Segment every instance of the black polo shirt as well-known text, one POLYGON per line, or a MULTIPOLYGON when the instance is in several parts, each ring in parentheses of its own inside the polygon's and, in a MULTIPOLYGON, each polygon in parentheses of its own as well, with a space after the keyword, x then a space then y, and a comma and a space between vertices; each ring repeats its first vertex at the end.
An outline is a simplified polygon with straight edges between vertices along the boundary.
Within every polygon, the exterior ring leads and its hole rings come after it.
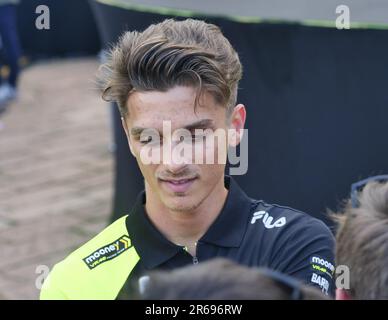
POLYGON ((225 185, 228 190, 226 201, 219 215, 204 235, 197 243, 196 257, 192 257, 184 248, 173 243, 163 236, 148 218, 144 208, 146 198, 144 191, 140 194, 136 203, 126 219, 126 225, 129 237, 140 258, 118 295, 119 299, 131 296, 132 280, 144 275, 149 271, 159 269, 166 270, 203 262, 216 257, 224 257, 246 266, 255 267, 267 267, 295 277, 306 284, 318 287, 326 294, 333 295, 335 289, 333 276, 334 272, 334 248, 335 242, 332 233, 324 223, 304 213, 291 208, 272 204, 268 204, 263 201, 249 198, 231 177, 225 176, 225 185))

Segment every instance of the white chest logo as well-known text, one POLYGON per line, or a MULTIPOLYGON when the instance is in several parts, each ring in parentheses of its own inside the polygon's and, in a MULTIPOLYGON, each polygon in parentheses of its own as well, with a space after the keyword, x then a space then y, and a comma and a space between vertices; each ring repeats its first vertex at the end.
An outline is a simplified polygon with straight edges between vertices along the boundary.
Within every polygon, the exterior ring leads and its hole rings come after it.
POLYGON ((269 212, 263 211, 258 211, 254 213, 251 222, 251 224, 254 224, 258 219, 262 219, 262 221, 264 225, 267 229, 271 229, 275 227, 280 228, 278 227, 283 227, 286 223, 286 218, 284 217, 282 217, 278 219, 274 222, 273 221, 274 218, 267 213, 269 212))

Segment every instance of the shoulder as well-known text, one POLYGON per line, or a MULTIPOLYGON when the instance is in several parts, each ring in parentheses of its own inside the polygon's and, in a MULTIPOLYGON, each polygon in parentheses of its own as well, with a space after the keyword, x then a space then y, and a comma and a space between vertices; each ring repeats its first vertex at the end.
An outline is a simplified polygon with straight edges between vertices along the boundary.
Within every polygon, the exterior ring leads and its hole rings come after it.
MULTIPOLYGON (((119 268, 125 268, 125 265, 128 261, 128 255, 132 248, 132 252, 131 257, 135 265, 138 258, 136 252, 132 246, 125 224, 126 216, 124 216, 107 227, 93 238, 74 251, 63 260, 56 264, 50 273, 43 285, 41 292, 41 299, 53 299, 57 298, 70 299, 109 298, 109 290, 102 292, 98 291, 98 285, 104 283, 104 278, 108 279, 113 270, 117 272, 119 268)), ((112 279, 112 297, 117 286, 124 280, 119 275, 112 279)))
POLYGON ((254 201, 252 208, 252 216, 249 228, 249 238, 257 243, 262 250, 260 256, 264 257, 262 263, 274 269, 295 277, 301 280, 305 283, 319 287, 326 294, 334 294, 333 276, 334 268, 334 255, 335 241, 333 233, 330 230, 322 221, 300 211, 289 207, 272 204, 268 204, 262 201, 254 201))
POLYGON ((264 242, 268 244, 267 249, 285 248, 286 247, 295 250, 303 248, 309 249, 324 247, 330 250, 334 250, 335 240, 333 234, 324 222, 304 212, 288 207, 275 204, 269 204, 260 200, 252 200, 251 216, 247 230, 249 238, 255 237, 259 238, 264 242))
POLYGON ((265 229, 271 230, 272 229, 290 233, 303 231, 309 234, 318 232, 323 234, 332 235, 332 233, 325 223, 318 219, 302 211, 289 207, 276 204, 269 204, 261 200, 252 200, 252 210, 251 208, 252 215, 250 224, 255 224, 261 222, 258 224, 265 229))
POLYGON ((126 216, 117 220, 108 226, 104 229, 98 234, 90 240, 74 251, 70 254, 63 260, 59 264, 67 265, 71 265, 80 260, 80 259, 84 261, 86 266, 90 268, 94 268, 98 263, 94 264, 90 263, 91 259, 88 259, 91 254, 95 252, 93 261, 98 261, 98 258, 104 253, 101 251, 108 252, 111 244, 113 245, 117 240, 124 239, 129 240, 127 232, 125 226, 125 222, 126 216))

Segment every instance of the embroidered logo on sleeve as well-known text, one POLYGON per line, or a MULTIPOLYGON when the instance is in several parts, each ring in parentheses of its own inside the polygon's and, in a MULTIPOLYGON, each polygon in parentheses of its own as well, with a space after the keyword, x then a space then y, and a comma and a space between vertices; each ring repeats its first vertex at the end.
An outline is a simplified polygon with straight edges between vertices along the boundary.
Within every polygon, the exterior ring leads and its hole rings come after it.
POLYGON ((332 279, 335 269, 334 265, 328 261, 318 256, 312 256, 310 262, 311 267, 314 272, 316 272, 328 275, 332 279))
POLYGON ((115 258, 127 250, 131 247, 131 241, 128 236, 124 235, 117 240, 98 249, 83 259, 83 260, 90 270, 104 263, 115 258))
POLYGON ((327 295, 329 294, 329 290, 330 284, 328 280, 322 276, 315 273, 313 273, 311 278, 311 282, 318 285, 321 289, 323 293, 327 295))

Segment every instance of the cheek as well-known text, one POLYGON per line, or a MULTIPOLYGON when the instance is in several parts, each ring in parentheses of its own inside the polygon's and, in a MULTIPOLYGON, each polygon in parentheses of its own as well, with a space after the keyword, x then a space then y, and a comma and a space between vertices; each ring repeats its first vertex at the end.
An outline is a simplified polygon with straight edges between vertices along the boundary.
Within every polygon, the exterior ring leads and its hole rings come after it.
POLYGON ((204 143, 197 148, 197 156, 202 159, 203 159, 203 163, 210 165, 225 165, 227 157, 227 145, 225 137, 219 137, 209 136, 204 143))
POLYGON ((139 165, 144 166, 159 164, 161 163, 162 152, 162 148, 160 146, 156 145, 145 145, 137 141, 132 145, 133 156, 134 155, 135 156, 139 165))
POLYGON ((157 181, 155 177, 156 176, 155 173, 157 169, 157 165, 145 165, 141 163, 138 160, 138 165, 144 179, 148 185, 152 186, 154 188, 156 185, 157 187, 157 181))
MULTIPOLYGON (((137 146, 135 146, 133 147, 134 155, 135 157, 139 168, 141 171, 144 177, 150 177, 155 170, 156 170, 157 166, 156 164, 152 164, 151 162, 147 163, 143 162, 144 155, 141 154, 141 147, 137 146)), ((144 159, 147 161, 150 159, 144 159)))
POLYGON ((199 192, 199 196, 208 195, 215 186, 224 175, 225 170, 225 166, 223 165, 219 165, 216 164, 212 165, 202 165, 200 166, 201 178, 201 183, 198 187, 197 191, 199 192))
POLYGON ((224 175, 225 170, 225 166, 224 164, 220 164, 214 163, 216 164, 208 164, 200 165, 198 166, 201 173, 202 179, 201 179, 203 183, 204 188, 210 187, 210 188, 216 183, 217 183, 220 178, 224 175))

